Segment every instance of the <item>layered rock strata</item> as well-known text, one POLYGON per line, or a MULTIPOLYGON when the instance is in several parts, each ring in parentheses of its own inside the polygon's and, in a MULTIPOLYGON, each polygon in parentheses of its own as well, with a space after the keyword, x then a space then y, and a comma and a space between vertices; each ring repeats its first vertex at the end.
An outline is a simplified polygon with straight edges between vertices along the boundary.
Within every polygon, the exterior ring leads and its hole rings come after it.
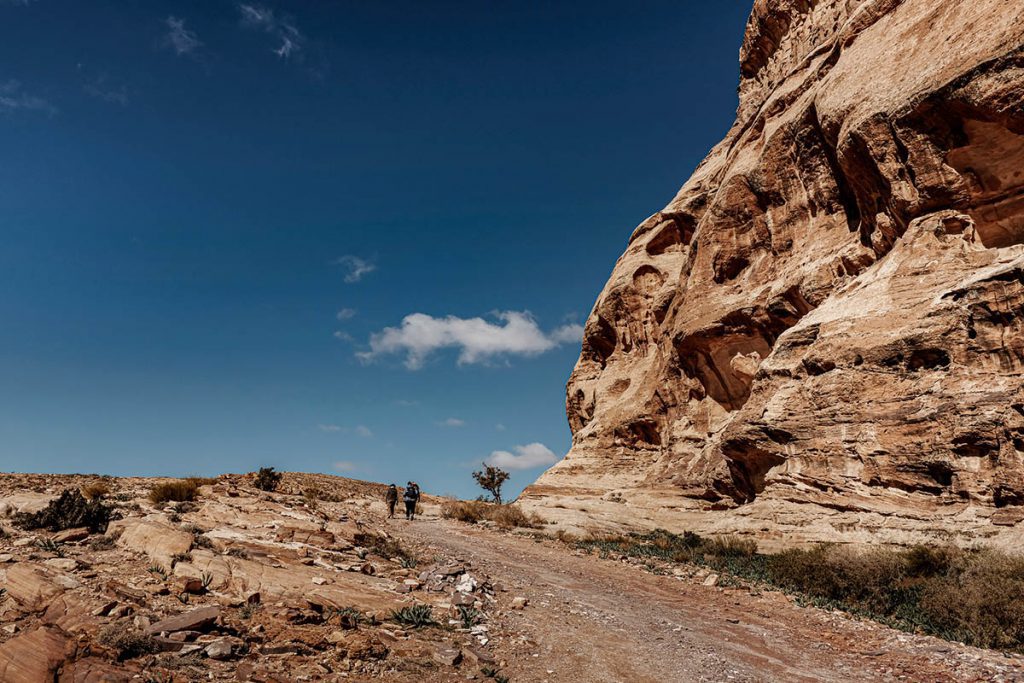
POLYGON ((996 0, 951 3, 932 0, 756 0, 742 49, 738 120, 667 207, 638 226, 587 321, 581 356, 567 387, 567 412, 574 439, 570 454, 525 491, 521 503, 562 524, 652 527, 753 535, 770 547, 823 541, 905 543, 942 539, 1022 548, 1024 512, 1024 14, 1019 4, 996 0))

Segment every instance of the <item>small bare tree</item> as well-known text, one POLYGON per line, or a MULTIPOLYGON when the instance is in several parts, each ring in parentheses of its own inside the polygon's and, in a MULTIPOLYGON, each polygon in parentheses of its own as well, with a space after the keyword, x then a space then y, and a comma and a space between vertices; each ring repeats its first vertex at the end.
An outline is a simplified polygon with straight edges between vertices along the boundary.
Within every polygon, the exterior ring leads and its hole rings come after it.
POLYGON ((491 494, 495 503, 501 505, 502 501, 501 490, 503 485, 510 477, 509 473, 499 468, 483 463, 484 469, 481 471, 474 471, 473 476, 479 486, 487 492, 491 494))

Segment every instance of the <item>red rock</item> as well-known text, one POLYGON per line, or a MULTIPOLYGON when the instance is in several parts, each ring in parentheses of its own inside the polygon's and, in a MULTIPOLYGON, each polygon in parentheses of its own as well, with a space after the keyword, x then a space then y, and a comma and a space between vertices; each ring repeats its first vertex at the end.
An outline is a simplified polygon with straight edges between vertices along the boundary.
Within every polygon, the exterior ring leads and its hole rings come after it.
POLYGON ((55 570, 30 563, 19 563, 6 570, 7 579, 5 587, 9 596, 15 600, 25 609, 32 612, 40 611, 46 608, 49 603, 64 592, 65 588, 54 579, 61 574, 55 570))
POLYGON ((74 644, 56 628, 43 627, 20 635, 0 645, 0 681, 7 683, 41 683, 54 680, 56 673, 74 651, 74 644))
POLYGON ((146 631, 149 635, 165 632, 188 631, 205 631, 211 627, 220 616, 220 608, 216 606, 200 608, 163 619, 151 625, 146 631))
POLYGON ((52 537, 52 541, 59 543, 71 543, 85 540, 91 534, 87 528, 76 528, 74 529, 69 529, 58 532, 52 537))

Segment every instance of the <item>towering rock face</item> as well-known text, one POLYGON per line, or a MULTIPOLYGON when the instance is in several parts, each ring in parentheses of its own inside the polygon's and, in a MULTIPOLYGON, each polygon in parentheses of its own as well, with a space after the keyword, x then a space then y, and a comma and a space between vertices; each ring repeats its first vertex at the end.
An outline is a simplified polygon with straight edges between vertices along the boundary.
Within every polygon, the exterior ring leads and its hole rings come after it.
POLYGON ((567 411, 574 438, 571 453, 523 494, 523 504, 561 523, 647 526, 752 534, 766 547, 828 541, 904 543, 936 539, 1024 546, 1024 466, 1024 5, 1006 0, 756 0, 741 53, 740 102, 736 124, 667 207, 637 227, 587 322, 582 353, 567 387, 567 411))

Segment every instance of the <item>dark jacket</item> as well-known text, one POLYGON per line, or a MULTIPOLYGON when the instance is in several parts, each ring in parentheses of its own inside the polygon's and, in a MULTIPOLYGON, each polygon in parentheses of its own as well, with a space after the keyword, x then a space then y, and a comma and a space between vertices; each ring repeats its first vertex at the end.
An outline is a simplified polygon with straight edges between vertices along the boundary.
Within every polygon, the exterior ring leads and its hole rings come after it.
POLYGON ((389 487, 387 490, 385 499, 387 503, 397 502, 398 498, 398 493, 397 489, 393 487, 389 487))

